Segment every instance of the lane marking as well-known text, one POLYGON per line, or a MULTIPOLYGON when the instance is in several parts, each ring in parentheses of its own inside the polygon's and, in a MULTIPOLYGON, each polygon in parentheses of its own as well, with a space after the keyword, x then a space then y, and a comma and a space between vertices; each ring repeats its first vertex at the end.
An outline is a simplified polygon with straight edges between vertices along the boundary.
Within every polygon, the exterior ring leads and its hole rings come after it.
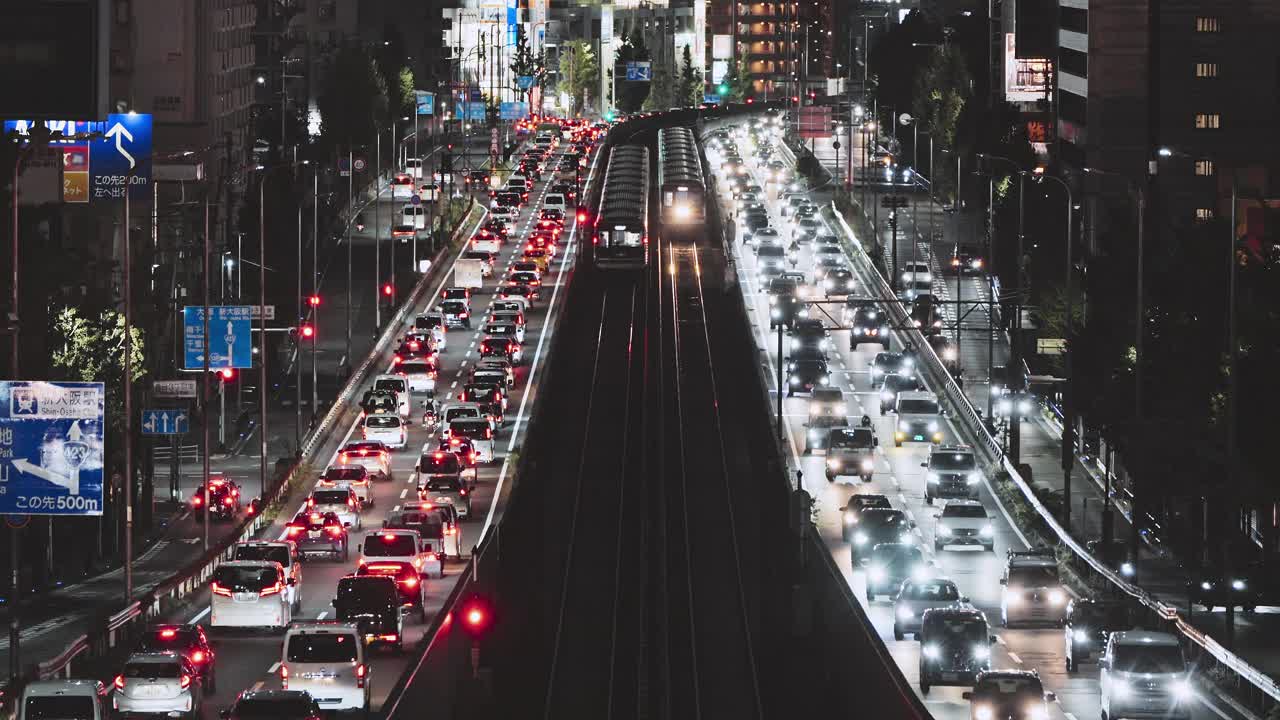
POLYGON ((265 681, 258 681, 251 687, 251 691, 256 692, 260 690, 265 685, 265 681))
MULTIPOLYGON (((401 492, 399 496, 400 499, 404 499, 408 493, 408 489, 406 488, 401 490, 401 492)), ((397 511, 399 509, 398 505, 397 507, 397 511)))
POLYGON ((1022 664, 1022 661, 1018 655, 1012 651, 1009 651, 1008 654, 1011 660, 1017 664, 1022 664))
POLYGON ((281 663, 277 661, 271 665, 267 671, 267 675, 273 675, 279 668, 281 663))
POLYGON ((211 610, 211 606, 207 606, 190 620, 190 624, 197 624, 204 618, 210 614, 211 610))

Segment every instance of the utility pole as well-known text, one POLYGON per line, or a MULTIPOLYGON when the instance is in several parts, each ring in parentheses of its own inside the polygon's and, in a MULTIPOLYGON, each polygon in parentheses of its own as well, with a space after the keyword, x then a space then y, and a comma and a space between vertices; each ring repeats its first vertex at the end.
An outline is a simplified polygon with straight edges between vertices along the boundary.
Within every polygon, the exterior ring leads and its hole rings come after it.
MULTIPOLYGON (((355 218, 349 218, 347 223, 346 234, 347 268, 346 299, 346 347, 343 361, 347 369, 351 366, 352 324, 352 287, 353 283, 352 272, 353 262, 351 229, 355 218)), ((348 155, 348 200, 354 209, 355 201, 353 187, 353 181, 355 169, 353 162, 353 149, 349 144, 348 155)))

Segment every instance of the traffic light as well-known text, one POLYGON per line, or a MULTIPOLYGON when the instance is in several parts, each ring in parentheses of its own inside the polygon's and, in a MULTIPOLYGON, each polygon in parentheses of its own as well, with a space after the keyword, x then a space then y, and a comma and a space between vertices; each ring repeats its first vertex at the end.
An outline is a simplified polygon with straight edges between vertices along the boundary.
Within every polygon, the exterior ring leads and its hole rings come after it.
POLYGON ((217 371, 217 372, 221 380, 224 384, 234 380, 236 375, 234 368, 223 368, 217 371))
POLYGON ((727 95, 729 92, 729 88, 726 83, 722 83, 718 85, 717 90, 720 95, 723 96, 727 95))
POLYGON ((305 324, 300 327, 299 332, 302 338, 310 339, 315 336, 315 330, 313 326, 309 324, 305 324))
POLYGON ((580 207, 577 209, 576 220, 579 223, 585 223, 588 218, 588 214, 587 209, 583 207, 580 207))
POLYGON ((394 301, 395 290, 393 285, 389 282, 383 284, 381 288, 381 294, 383 299, 389 303, 395 302, 394 301))
POLYGON ((318 307, 321 303, 320 297, 317 295, 312 295, 308 297, 308 304, 313 307, 318 307))
POLYGON ((475 639, 486 633, 492 625, 493 615, 491 608, 485 600, 477 596, 473 596, 465 601, 461 608, 460 617, 464 630, 475 639))

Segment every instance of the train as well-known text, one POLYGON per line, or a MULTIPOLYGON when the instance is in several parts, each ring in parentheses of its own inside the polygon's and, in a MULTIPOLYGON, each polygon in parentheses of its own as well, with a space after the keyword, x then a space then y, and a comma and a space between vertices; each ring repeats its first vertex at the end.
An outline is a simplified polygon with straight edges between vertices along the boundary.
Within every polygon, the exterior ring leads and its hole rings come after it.
POLYGON ((640 145, 625 144, 614 147, 610 156, 602 187, 599 213, 596 218, 592 242, 592 259, 596 266, 605 269, 643 269, 648 265, 650 167, 648 149, 640 145))
POLYGON ((699 231, 706 218, 706 186, 696 136, 690 128, 681 126, 661 128, 658 133, 658 177, 661 219, 664 226, 667 230, 699 231))

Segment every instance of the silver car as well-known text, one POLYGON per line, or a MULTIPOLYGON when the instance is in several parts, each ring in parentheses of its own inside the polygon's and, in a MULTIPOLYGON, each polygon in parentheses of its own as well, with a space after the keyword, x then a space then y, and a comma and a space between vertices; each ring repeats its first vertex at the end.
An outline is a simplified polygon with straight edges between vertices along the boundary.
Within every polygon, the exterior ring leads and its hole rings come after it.
POLYGON ((178 716, 195 720, 200 717, 203 700, 203 687, 199 672, 183 656, 170 652, 136 653, 128 658, 122 672, 115 677, 112 698, 113 709, 120 715, 143 714, 178 716))

